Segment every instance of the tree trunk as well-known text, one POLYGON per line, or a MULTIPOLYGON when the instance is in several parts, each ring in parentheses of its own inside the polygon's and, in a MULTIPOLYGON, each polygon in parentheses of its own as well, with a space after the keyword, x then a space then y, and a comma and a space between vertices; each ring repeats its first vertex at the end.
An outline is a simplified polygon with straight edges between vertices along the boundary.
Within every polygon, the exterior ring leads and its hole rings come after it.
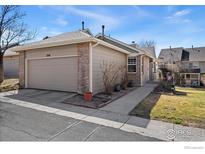
POLYGON ((0 54, 0 85, 2 83, 4 79, 4 75, 3 62, 3 55, 0 54))

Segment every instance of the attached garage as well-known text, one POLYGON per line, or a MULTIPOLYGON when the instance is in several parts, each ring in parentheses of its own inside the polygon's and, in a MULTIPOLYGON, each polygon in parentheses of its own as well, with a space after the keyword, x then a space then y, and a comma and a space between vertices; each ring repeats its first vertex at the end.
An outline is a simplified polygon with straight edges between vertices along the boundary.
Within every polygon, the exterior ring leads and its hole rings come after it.
POLYGON ((3 59, 4 73, 4 78, 8 79, 9 78, 18 78, 19 66, 19 55, 17 54, 11 54, 8 52, 9 54, 6 53, 6 56, 5 54, 3 59))
MULTIPOLYGON (((77 31, 75 32, 71 32, 52 37, 47 39, 20 46, 15 47, 11 50, 19 53, 19 77, 20 87, 25 88, 31 88, 64 91, 81 93, 88 92, 96 93, 100 92, 105 89, 103 87, 102 74, 100 68, 101 64, 105 60, 110 63, 115 62, 117 65, 122 66, 126 65, 128 51, 120 48, 96 38, 88 32, 82 31, 77 31)), ((119 81, 121 81, 121 76, 119 76, 119 81)))
POLYGON ((77 56, 68 56, 66 57, 53 57, 32 59, 28 59, 26 64, 27 68, 26 87, 29 88, 47 89, 52 90, 66 91, 75 92, 77 91, 77 65, 77 56))

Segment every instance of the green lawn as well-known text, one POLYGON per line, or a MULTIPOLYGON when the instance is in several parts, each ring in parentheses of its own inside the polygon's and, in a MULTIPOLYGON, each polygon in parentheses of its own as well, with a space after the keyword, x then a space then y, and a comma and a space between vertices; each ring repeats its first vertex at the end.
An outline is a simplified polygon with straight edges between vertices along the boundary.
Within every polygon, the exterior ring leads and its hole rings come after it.
POLYGON ((190 126, 205 128, 205 89, 201 88, 194 88, 180 87, 176 87, 176 92, 177 90, 179 95, 172 95, 162 94, 152 93, 144 100, 137 106, 135 108, 130 114, 146 118, 155 119, 169 122, 179 124, 190 126))

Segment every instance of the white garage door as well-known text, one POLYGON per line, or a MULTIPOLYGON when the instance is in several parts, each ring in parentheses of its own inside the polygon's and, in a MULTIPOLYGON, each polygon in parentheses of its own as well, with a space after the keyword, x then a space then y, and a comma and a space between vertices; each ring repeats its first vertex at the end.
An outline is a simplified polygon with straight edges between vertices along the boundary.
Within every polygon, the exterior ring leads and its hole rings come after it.
POLYGON ((27 87, 30 88, 44 89, 53 90, 67 91, 76 92, 77 90, 77 57, 62 57, 60 58, 56 58, 36 59, 28 60, 27 65, 27 87))

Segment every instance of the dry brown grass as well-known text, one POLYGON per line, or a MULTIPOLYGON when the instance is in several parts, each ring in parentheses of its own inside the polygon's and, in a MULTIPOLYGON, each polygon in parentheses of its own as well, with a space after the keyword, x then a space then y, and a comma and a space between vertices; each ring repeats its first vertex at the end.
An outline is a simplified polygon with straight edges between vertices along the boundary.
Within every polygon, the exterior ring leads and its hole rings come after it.
POLYGON ((19 79, 5 79, 0 85, 0 91, 2 92, 7 91, 14 90, 19 88, 19 79))
POLYGON ((179 93, 183 93, 183 95, 174 95, 160 94, 152 93, 136 107, 131 113, 133 115, 140 116, 145 118, 154 119, 165 121, 177 124, 182 124, 182 125, 198 127, 205 128, 205 89, 203 88, 193 88, 181 87, 177 87, 176 89, 179 93))

